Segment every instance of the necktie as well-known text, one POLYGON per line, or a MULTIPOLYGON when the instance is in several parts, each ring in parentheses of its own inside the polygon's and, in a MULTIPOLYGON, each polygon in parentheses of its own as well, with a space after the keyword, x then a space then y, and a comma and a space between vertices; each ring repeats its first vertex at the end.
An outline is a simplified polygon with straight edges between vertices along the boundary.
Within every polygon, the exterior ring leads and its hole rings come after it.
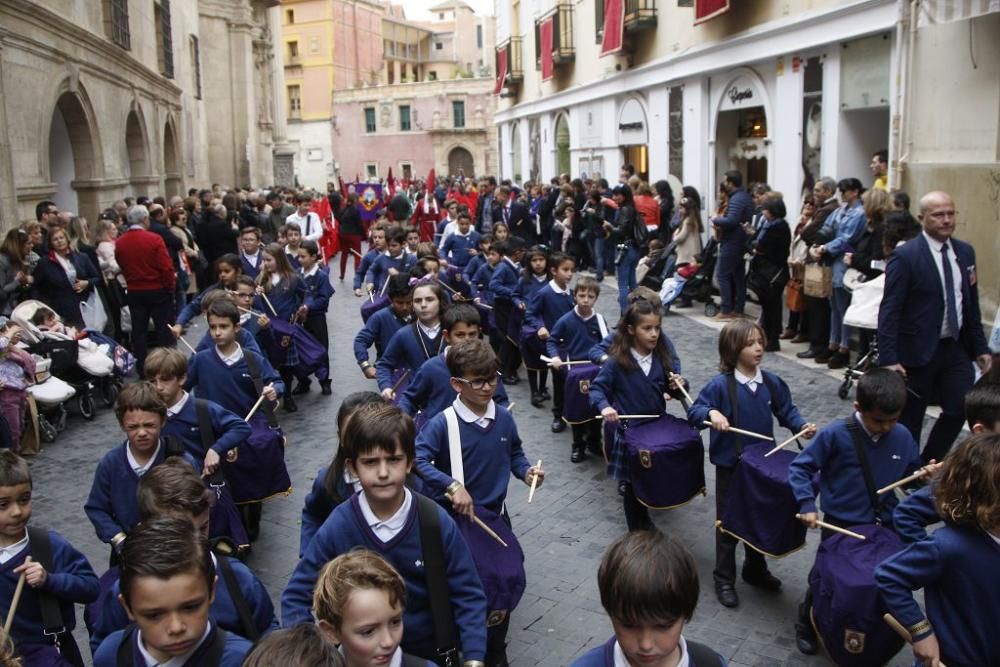
POLYGON ((959 335, 959 330, 958 317, 954 293, 954 280, 952 272, 952 267, 949 259, 948 246, 946 242, 941 248, 944 279, 946 310, 947 322, 949 331, 948 332, 951 337, 957 339, 959 335))

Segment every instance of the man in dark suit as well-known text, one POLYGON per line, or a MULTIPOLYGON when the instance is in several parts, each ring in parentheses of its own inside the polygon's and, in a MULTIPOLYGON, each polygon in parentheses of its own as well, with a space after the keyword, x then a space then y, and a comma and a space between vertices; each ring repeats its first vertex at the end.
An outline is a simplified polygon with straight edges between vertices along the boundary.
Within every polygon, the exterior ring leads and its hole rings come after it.
POLYGON ((491 233, 493 224, 502 220, 502 208, 495 196, 496 181, 493 176, 480 180, 478 187, 479 193, 476 207, 474 224, 476 229, 480 234, 491 233))
POLYGON ((511 190, 506 186, 502 186, 496 190, 497 198, 501 205, 501 220, 506 223, 512 235, 522 238, 529 247, 539 242, 534 219, 525 205, 516 199, 510 198, 511 190))
POLYGON ((920 200, 918 218, 924 227, 921 234, 895 250, 889 258, 886 270, 886 285, 879 313, 878 341, 880 365, 902 372, 910 390, 901 420, 919 443, 925 409, 930 399, 937 398, 943 410, 930 434, 922 455, 924 461, 941 460, 948 452, 963 424, 963 398, 974 382, 973 359, 985 373, 990 367, 991 359, 982 327, 975 267, 975 252, 971 245, 952 237, 955 226, 955 209, 952 197, 944 192, 930 192, 920 200))
POLYGON ((724 178, 724 186, 729 195, 729 199, 725 215, 711 219, 713 227, 718 230, 719 246, 716 274, 719 286, 721 301, 721 309, 715 318, 722 320, 734 319, 742 316, 746 299, 745 256, 750 236, 747 231, 752 217, 754 208, 752 199, 742 186, 742 173, 736 170, 726 171, 724 178))

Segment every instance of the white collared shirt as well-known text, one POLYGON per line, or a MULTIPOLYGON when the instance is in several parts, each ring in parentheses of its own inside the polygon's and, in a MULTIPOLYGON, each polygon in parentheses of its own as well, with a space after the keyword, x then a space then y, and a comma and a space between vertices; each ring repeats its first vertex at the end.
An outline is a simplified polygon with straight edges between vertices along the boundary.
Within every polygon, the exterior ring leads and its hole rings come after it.
POLYGON ((315 275, 319 270, 319 264, 317 263, 308 271, 303 271, 301 275, 305 278, 313 277, 311 276, 315 275))
POLYGON ((440 332, 441 327, 440 322, 432 327, 428 327, 424 325, 418 321, 417 325, 422 332, 430 339, 432 340, 436 339, 440 332))
POLYGON ((167 417, 169 418, 175 416, 181 412, 186 404, 189 397, 188 392, 182 390, 180 399, 173 405, 167 408, 167 417))
POLYGON ((260 250, 252 255, 250 254, 243 253, 243 256, 251 265, 256 267, 259 266, 260 256, 260 250))
POLYGON ((402 505, 392 517, 383 521, 375 515, 368 502, 364 491, 360 491, 359 502, 362 513, 368 525, 378 538, 384 543, 391 540, 402 531, 412 504, 412 493, 404 487, 404 499, 402 505))
POLYGON ((630 351, 631 355, 645 375, 649 376, 652 366, 652 353, 645 355, 641 355, 635 348, 631 348, 630 351))
POLYGON ((142 477, 152 466, 160 449, 161 445, 158 441, 156 448, 145 464, 139 464, 133 454, 130 445, 126 443, 126 450, 127 460, 132 470, 137 476, 142 477))
POLYGON ((456 397, 452 405, 458 417, 467 423, 474 423, 482 428, 486 428, 496 417, 496 409, 494 401, 491 399, 483 416, 477 415, 461 401, 460 397, 456 397))
MULTIPOLYGON (((590 315, 586 317, 583 316, 580 311, 578 306, 574 306, 573 311, 582 321, 587 322, 591 319, 597 315, 596 311, 592 309, 590 315)), ((639 358, 633 350, 633 356, 638 360, 639 358)), ((647 358, 651 359, 651 353, 647 358)))
POLYGON ((514 261, 509 257, 504 257, 503 259, 509 263, 511 267, 513 267, 516 271, 520 271, 520 266, 514 261))
POLYGON ((859 411, 855 411, 854 417, 861 429, 872 442, 877 444, 883 434, 874 434, 869 431, 865 425, 861 415, 859 411))
POLYGON ((25 531, 25 535, 23 539, 7 547, 0 547, 0 565, 4 564, 15 557, 29 545, 29 538, 26 529, 25 531))
MULTIPOLYGON (((386 667, 402 667, 403 661, 403 650, 398 645, 386 667)), ((342 643, 337 649, 344 656, 344 647, 342 643)))
MULTIPOLYGON (((958 263, 954 245, 949 239, 948 243, 948 256, 953 278, 953 296, 957 314, 959 330, 961 329, 963 320, 963 298, 961 289, 963 277, 958 263)), ((933 238, 925 232, 921 232, 928 244, 937 270, 943 294, 945 289, 945 276, 943 266, 942 248, 945 244, 933 238)), ((946 305, 942 320, 941 338, 952 337, 957 338, 960 332, 950 332, 949 327, 946 305)))
POLYGON ((137 635, 136 639, 141 657, 147 667, 182 667, 193 654, 204 642, 210 634, 212 626, 211 622, 209 622, 202 637, 196 645, 189 651, 182 655, 173 657, 165 662, 159 662, 149 653, 144 644, 141 631, 137 629, 137 635))
POLYGON ((232 366, 244 358, 244 353, 239 343, 236 343, 236 350, 228 355, 224 355, 216 345, 215 350, 220 359, 228 366, 232 366))
POLYGON ((570 294, 568 284, 566 288, 562 288, 557 284, 555 280, 549 280, 548 285, 552 291, 558 294, 570 294))
POLYGON ((758 368, 754 376, 750 377, 745 375, 737 369, 734 372, 734 376, 737 382, 740 384, 746 385, 752 393, 756 393, 758 386, 763 383, 762 371, 758 368))
MULTIPOLYGON (((614 667, 631 667, 631 666, 619 644, 616 640, 614 648, 614 667)), ((681 656, 676 667, 690 667, 690 660, 685 638, 681 635, 679 639, 679 647, 681 652, 681 656)))

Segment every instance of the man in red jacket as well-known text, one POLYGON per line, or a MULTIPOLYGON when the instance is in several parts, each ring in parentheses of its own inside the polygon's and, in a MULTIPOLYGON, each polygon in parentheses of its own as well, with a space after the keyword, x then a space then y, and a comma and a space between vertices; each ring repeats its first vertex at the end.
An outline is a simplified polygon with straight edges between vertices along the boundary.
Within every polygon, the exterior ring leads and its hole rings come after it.
POLYGON ((174 293, 176 278, 173 264, 163 240, 160 236, 148 230, 150 222, 148 211, 145 206, 135 205, 127 210, 128 230, 116 240, 115 255, 127 285, 126 301, 129 308, 132 326, 131 338, 132 352, 136 358, 139 377, 143 377, 143 370, 147 349, 148 321, 153 318, 156 346, 174 347, 177 343, 168 328, 174 319, 174 293))

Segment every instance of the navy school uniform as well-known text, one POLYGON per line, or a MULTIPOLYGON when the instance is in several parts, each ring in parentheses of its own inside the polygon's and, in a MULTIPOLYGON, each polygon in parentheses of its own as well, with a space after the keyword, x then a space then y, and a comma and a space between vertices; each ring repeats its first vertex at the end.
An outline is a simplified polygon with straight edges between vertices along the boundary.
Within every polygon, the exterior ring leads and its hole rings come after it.
MULTIPOLYGON (((425 421, 431 419, 453 403, 457 395, 450 385, 451 374, 447 367, 446 359, 447 347, 442 353, 424 363, 411 378, 398 403, 398 407, 411 416, 415 416, 419 410, 425 421)), ((506 406, 510 401, 502 381, 498 378, 497 388, 493 399, 496 404, 506 406)))
POLYGON ((480 234, 473 229, 470 229, 469 233, 464 236, 457 232, 450 234, 440 248, 440 255, 448 260, 449 265, 465 268, 474 256, 470 254, 470 250, 478 251, 480 238, 480 234))
POLYGON ((506 302, 509 304, 515 304, 515 292, 519 279, 519 270, 510 258, 504 257, 495 267, 489 281, 489 290, 492 294, 495 302, 506 302))
MULTIPOLYGON (((603 365, 608 357, 608 352, 616 334, 616 331, 612 331, 588 352, 587 357, 591 362, 597 365, 603 365)), ((679 375, 682 374, 682 370, 681 361, 674 344, 666 332, 661 330, 661 337, 664 341, 668 351, 672 360, 672 372, 679 375)))
POLYGON ((553 286, 554 282, 550 281, 534 291, 529 300, 525 315, 525 322, 536 330, 544 327, 550 332, 562 316, 571 311, 574 306, 574 297, 569 291, 559 291, 553 286))
MULTIPOLYGON (((761 369, 763 379, 754 393, 745 385, 737 382, 736 392, 738 404, 738 423, 732 423, 733 410, 730 401, 728 387, 729 373, 723 373, 716 376, 703 388, 688 412, 688 421, 695 429, 704 429, 710 410, 718 410, 730 420, 732 426, 769 436, 773 433, 773 416, 777 418, 780 425, 795 433, 801 432, 806 423, 793 403, 787 384, 778 375, 761 369)), ((710 433, 710 460, 713 465, 732 469, 736 466, 738 458, 738 438, 742 438, 744 446, 752 443, 754 439, 712 429, 710 433)))
MULTIPOLYGON (((311 612, 313 592, 320 570, 330 560, 359 546, 376 552, 396 568, 406 583, 407 603, 404 613, 403 651, 414 652, 410 647, 429 647, 433 645, 433 627, 423 559, 416 495, 406 490, 412 500, 405 524, 400 533, 385 543, 370 528, 361 510, 360 492, 336 507, 314 536, 294 571, 281 599, 283 628, 314 621, 311 612)), ((447 578, 458 638, 464 660, 483 660, 485 656, 486 636, 486 600, 472 556, 453 519, 443 508, 438 508, 447 578)))
MULTIPOLYGON (((261 348, 251 329, 251 325, 259 331, 259 327, 254 316, 250 317, 245 324, 241 324, 241 328, 237 335, 237 342, 246 350, 252 350, 258 354, 262 354, 261 348)), ((215 343, 211 336, 210 332, 206 331, 198 343, 195 349, 196 353, 206 350, 210 350, 215 348, 215 343)))
POLYGON ((297 254, 297 250, 292 250, 289 246, 285 245, 285 253, 288 260, 294 271, 299 271, 301 267, 297 254))
MULTIPOLYGON (((616 636, 612 636, 609 640, 602 645, 591 650, 570 663, 570 667, 616 667, 615 650, 617 642, 616 636)), ((684 655, 690 655, 694 651, 698 651, 700 655, 704 655, 709 659, 705 662, 704 667, 727 667, 728 663, 722 656, 706 646, 689 641, 683 637, 687 651, 684 655)), ((699 659, 696 663, 692 660, 687 663, 693 667, 703 667, 703 662, 699 659)))
POLYGON ((335 291, 330 282, 328 270, 317 264, 310 275, 301 274, 306 289, 304 303, 308 310, 305 322, 303 326, 327 351, 326 363, 317 370, 315 375, 321 382, 329 379, 329 332, 326 318, 330 300, 335 291))
POLYGON ((396 332, 376 364, 376 378, 380 391, 393 387, 393 373, 407 368, 411 375, 426 361, 439 354, 444 346, 443 336, 439 330, 438 335, 433 339, 428 338, 418 324, 414 322, 396 332))
MULTIPOLYGON (((223 630, 248 639, 248 630, 244 626, 234 601, 234 594, 221 570, 219 559, 225 559, 231 569, 238 589, 235 593, 244 599, 250 612, 254 628, 258 636, 263 636, 279 627, 271 599, 263 584, 248 566, 237 559, 212 553, 212 557, 216 572, 217 580, 215 597, 210 607, 210 616, 223 630)), ((129 623, 128 617, 118 598, 120 591, 120 570, 116 567, 109 571, 102 580, 110 575, 111 579, 93 607, 90 626, 90 647, 95 654, 106 638, 116 632, 125 629, 129 623)))
POLYGON ((296 273, 287 278, 283 278, 277 284, 265 286, 266 294, 270 302, 270 306, 264 300, 262 296, 256 296, 254 309, 265 314, 270 318, 278 318, 286 321, 290 321, 304 301, 306 293, 305 284, 296 273))
POLYGON ((565 360, 583 360, 587 359, 591 349, 608 335, 608 328, 603 316, 595 311, 590 318, 584 320, 577 312, 575 308, 571 308, 568 312, 561 316, 550 330, 550 334, 546 344, 547 355, 552 358, 561 358, 565 360))
POLYGON ((225 287, 220 281, 203 290, 182 308, 180 313, 177 318, 176 323, 182 326, 186 326, 190 321, 202 313, 201 303, 205 294, 213 290, 220 289, 225 289, 225 287))
POLYGON ((521 276, 514 290, 514 303, 518 306, 523 303, 525 307, 525 314, 530 303, 537 293, 548 286, 548 278, 544 275, 540 276, 530 275, 526 277, 521 276))
POLYGON ((494 301, 494 296, 490 288, 490 283, 497 267, 490 265, 488 261, 484 261, 474 275, 470 284, 474 298, 479 298, 483 303, 492 305, 494 301))
POLYGON ((997 631, 1000 626, 1000 606, 997 602, 997 593, 1000 589, 1000 544, 995 537, 983 531, 955 526, 949 524, 887 559, 876 568, 875 575, 884 602, 893 616, 919 640, 933 633, 937 636, 942 662, 952 667, 975 667, 1000 664, 1000 643, 997 639, 997 631), (912 591, 924 588, 926 617, 913 597, 912 591), (931 624, 925 629, 914 627, 926 620, 931 624))
MULTIPOLYGON (((222 656, 218 663, 209 663, 207 658, 216 633, 221 631, 212 623, 209 633, 190 657, 180 667, 240 667, 246 655, 252 647, 251 643, 245 639, 227 631, 224 636, 225 645, 222 656)), ((118 650, 123 641, 131 641, 133 659, 130 667, 146 667, 138 648, 139 634, 133 627, 132 631, 120 630, 108 636, 94 655, 94 667, 118 667, 118 650)))
MULTIPOLYGON (((894 493, 882 494, 879 498, 879 517, 875 515, 853 439, 844 420, 840 419, 823 428, 789 466, 789 482, 802 513, 817 512, 817 506, 812 480, 816 472, 820 472, 820 493, 823 511, 830 521, 842 525, 872 524, 878 520, 886 526, 892 526, 892 511, 898 501, 894 493)), ((857 422, 862 442, 869 460, 875 488, 881 488, 913 472, 921 466, 918 448, 909 431, 900 424, 874 442, 865 431, 857 416, 852 416, 857 422)))
POLYGON ((272 383, 279 397, 285 394, 285 385, 265 357, 247 349, 243 349, 244 357, 231 366, 227 366, 220 357, 215 347, 202 351, 191 357, 188 363, 188 380, 184 388, 189 391, 196 387, 196 393, 199 398, 205 398, 238 415, 245 414, 255 403, 259 396, 245 356, 254 355, 261 371, 261 381, 265 387, 272 383))
MULTIPOLYGON (((200 471, 204 464, 205 452, 194 397, 189 394, 184 404, 177 414, 168 414, 167 421, 162 430, 162 435, 175 437, 184 444, 186 453, 194 460, 196 468, 200 471)), ((224 460, 228 452, 248 439, 252 431, 249 424, 236 414, 211 401, 206 401, 213 432, 214 443, 211 448, 224 460)))
POLYGON ((933 482, 912 493, 897 505, 893 513, 893 526, 898 535, 906 542, 914 542, 919 541, 927 537, 927 527, 943 520, 936 509, 934 498, 934 486, 933 482))
POLYGON ((472 256, 466 264, 464 265, 462 273, 464 280, 468 283, 472 283, 478 271, 483 265, 487 264, 486 256, 480 251, 480 254, 472 256))
POLYGON ((353 282, 353 288, 356 290, 360 290, 365 277, 366 277, 375 259, 380 255, 379 251, 373 248, 371 249, 362 257, 361 264, 358 270, 354 275, 353 282))
POLYGON ((375 344, 377 358, 381 356, 395 333, 405 326, 409 320, 399 317, 391 307, 381 309, 372 315, 356 336, 353 343, 354 355, 359 365, 369 361, 368 348, 375 344))
MULTIPOLYGON (((133 470, 129 463, 126 452, 128 445, 126 441, 105 454, 97 466, 89 495, 84 507, 85 512, 93 525, 98 538, 103 542, 107 543, 120 532, 128 533, 134 526, 137 520, 136 494, 140 477, 133 470)), ((158 448, 147 471, 166 460, 166 441, 161 437, 158 448)), ((184 458, 200 475, 201 467, 196 466, 195 461, 191 456, 185 453, 184 458)))
POLYGON ((243 275, 246 275, 255 280, 261 271, 263 263, 263 252, 259 250, 255 258, 252 259, 241 251, 240 253, 240 257, 243 275))
POLYGON ((379 293, 389 275, 389 269, 395 269, 401 273, 406 273, 412 268, 415 262, 414 256, 404 251, 398 257, 391 257, 388 253, 384 253, 378 256, 372 263, 367 273, 365 282, 374 285, 374 289, 379 293))
MULTIPOLYGON (((531 465, 524 453, 515 421, 505 407, 495 405, 495 417, 485 428, 458 417, 459 432, 461 443, 464 478, 463 484, 477 504, 500 514, 503 507, 511 474, 523 481, 531 465)), ((439 413, 422 428, 416 439, 416 468, 437 501, 450 506, 444 495, 445 489, 455 481, 451 475, 448 430, 446 416, 439 413)))
MULTIPOLYGON (((47 531, 51 547, 52 566, 43 589, 57 599, 66 630, 71 633, 76 624, 74 603, 85 604, 95 601, 99 593, 98 579, 87 559, 61 535, 54 531, 47 531)), ((10 634, 19 655, 26 658, 26 665, 44 665, 65 664, 59 662, 59 655, 50 636, 43 634, 44 627, 38 592, 35 588, 25 585, 12 624, 10 634)), ((32 542, 29 537, 27 546, 0 566, 0 596, 6 618, 8 601, 12 600, 20 575, 13 573, 15 569, 24 564, 26 558, 33 555, 32 542)), ((39 560, 36 554, 32 560, 39 560)))

